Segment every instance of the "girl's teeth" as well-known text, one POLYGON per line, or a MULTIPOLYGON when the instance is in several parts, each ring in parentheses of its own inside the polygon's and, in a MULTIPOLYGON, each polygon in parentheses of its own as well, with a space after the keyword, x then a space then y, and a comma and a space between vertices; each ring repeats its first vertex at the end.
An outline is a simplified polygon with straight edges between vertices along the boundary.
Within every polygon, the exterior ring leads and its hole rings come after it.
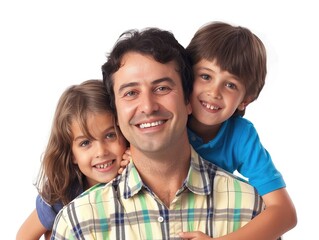
POLYGON ((96 164, 96 168, 103 169, 108 167, 112 165, 113 163, 113 161, 110 162, 105 164, 97 165, 96 164))

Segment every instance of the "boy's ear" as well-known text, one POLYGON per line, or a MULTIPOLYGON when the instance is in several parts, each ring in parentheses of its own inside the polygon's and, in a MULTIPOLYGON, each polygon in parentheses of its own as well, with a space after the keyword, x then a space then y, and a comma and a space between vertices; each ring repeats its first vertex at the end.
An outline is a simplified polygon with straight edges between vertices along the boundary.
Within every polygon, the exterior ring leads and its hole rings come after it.
POLYGON ((254 99, 253 97, 249 96, 245 98, 239 105, 237 109, 241 111, 245 110, 245 109, 254 99))

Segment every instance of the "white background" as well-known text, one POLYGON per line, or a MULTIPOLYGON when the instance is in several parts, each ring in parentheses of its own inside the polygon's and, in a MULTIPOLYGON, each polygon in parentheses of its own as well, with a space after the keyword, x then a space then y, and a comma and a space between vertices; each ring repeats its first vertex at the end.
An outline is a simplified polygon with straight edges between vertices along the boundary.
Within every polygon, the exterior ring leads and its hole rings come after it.
POLYGON ((40 158, 46 144, 56 103, 65 88, 91 78, 101 78, 100 66, 105 62, 107 53, 112 47, 120 33, 131 28, 159 27, 173 32, 182 45, 186 46, 197 29, 207 21, 220 20, 248 27, 262 39, 268 51, 268 72, 266 84, 258 100, 248 107, 246 117, 254 123, 264 145, 270 152, 276 165, 285 178, 288 190, 296 206, 299 220, 298 225, 284 236, 286 240, 314 239, 317 237, 318 197, 314 182, 318 182, 316 167, 318 142, 318 76, 319 63, 318 10, 314 1, 254 1, 213 1, 179 1, 175 0, 147 1, 109 1, 85 1, 81 0, 69 1, 1 0, 0 5, 0 90, 1 115, 0 120, 1 173, 0 178, 2 187, 0 200, 1 226, 0 239, 14 239, 17 229, 35 206, 36 191, 33 185, 40 162, 40 158))

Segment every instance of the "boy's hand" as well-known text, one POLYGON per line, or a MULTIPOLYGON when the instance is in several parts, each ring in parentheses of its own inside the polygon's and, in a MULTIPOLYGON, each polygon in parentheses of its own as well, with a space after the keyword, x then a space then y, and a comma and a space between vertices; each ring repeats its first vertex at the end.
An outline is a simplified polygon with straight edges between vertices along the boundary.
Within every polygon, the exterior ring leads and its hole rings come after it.
POLYGON ((199 231, 194 231, 192 232, 183 232, 179 233, 179 235, 182 239, 197 240, 203 240, 214 239, 199 231))
POLYGON ((128 148, 123 155, 122 160, 120 163, 120 167, 118 171, 118 174, 121 174, 126 167, 130 162, 131 160, 131 156, 130 149, 128 148))

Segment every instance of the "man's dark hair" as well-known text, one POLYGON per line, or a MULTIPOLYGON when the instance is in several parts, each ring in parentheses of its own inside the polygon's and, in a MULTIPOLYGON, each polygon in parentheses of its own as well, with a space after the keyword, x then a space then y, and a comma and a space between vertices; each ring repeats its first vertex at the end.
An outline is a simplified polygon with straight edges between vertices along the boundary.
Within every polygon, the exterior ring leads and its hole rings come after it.
POLYGON ((175 70, 181 74, 182 84, 184 94, 185 102, 188 103, 193 84, 193 70, 188 56, 185 49, 175 38, 171 32, 155 28, 148 28, 141 31, 135 30, 130 30, 123 33, 119 38, 108 57, 106 63, 102 66, 103 82, 107 89, 111 97, 111 106, 115 112, 116 108, 113 86, 113 75, 121 66, 121 62, 124 55, 129 52, 136 52, 144 55, 151 56, 158 62, 164 64, 174 60, 177 65, 178 69, 175 70))

